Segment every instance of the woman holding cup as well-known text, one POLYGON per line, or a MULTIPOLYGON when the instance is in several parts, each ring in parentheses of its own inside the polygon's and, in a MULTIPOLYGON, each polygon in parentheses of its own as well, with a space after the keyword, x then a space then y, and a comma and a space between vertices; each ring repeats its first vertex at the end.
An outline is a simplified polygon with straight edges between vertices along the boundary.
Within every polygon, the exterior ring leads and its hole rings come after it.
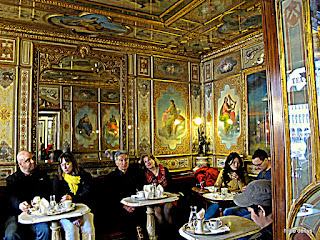
MULTIPOLYGON (((250 180, 244 168, 242 159, 237 152, 233 152, 228 155, 228 156, 225 162, 225 164, 224 169, 221 170, 216 181, 215 186, 225 191, 220 191, 224 194, 226 194, 227 190, 234 191, 242 191, 242 188, 247 185, 250 181, 250 180)), ((208 219, 212 217, 216 212, 219 207, 218 203, 214 203, 208 208, 206 213, 205 215, 205 219, 208 219)))
MULTIPOLYGON (((58 159, 59 163, 58 170, 58 174, 54 180, 53 185, 53 190, 55 195, 57 199, 61 199, 62 205, 64 207, 70 206, 70 201, 77 203, 83 203, 90 206, 91 200, 90 198, 91 194, 91 187, 92 179, 91 174, 87 172, 80 168, 72 153, 70 152, 64 152, 58 159)), ((93 213, 88 213, 79 218, 63 219, 60 220, 60 223, 63 228, 65 232, 65 240, 79 240, 80 238, 79 230, 81 230, 82 236, 82 240, 89 240, 95 239, 95 230, 93 220, 93 213)))

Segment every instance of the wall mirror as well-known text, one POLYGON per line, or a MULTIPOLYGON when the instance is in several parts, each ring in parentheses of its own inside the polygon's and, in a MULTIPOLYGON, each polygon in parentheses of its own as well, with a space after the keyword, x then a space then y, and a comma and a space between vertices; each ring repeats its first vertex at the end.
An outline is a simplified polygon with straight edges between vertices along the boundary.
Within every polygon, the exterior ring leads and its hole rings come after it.
POLYGON ((34 132, 34 148, 38 153, 38 160, 47 162, 54 158, 49 154, 67 147, 74 153, 79 161, 93 161, 106 159, 103 152, 107 149, 126 149, 126 117, 125 113, 126 109, 126 59, 125 55, 114 54, 100 50, 93 50, 87 46, 53 48, 49 45, 35 45, 34 50, 34 75, 37 76, 33 83, 38 94, 33 100, 38 109, 32 125, 37 126, 34 132))

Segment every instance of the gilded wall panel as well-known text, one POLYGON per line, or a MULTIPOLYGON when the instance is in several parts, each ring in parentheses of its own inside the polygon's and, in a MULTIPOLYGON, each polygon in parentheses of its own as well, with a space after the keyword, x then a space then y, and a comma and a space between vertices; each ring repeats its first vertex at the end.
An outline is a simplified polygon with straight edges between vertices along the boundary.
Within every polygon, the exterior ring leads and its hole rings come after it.
POLYGON ((154 72, 154 78, 159 79, 170 79, 182 81, 188 81, 188 63, 186 62, 179 62, 168 59, 156 58, 154 58, 154 68, 153 66, 154 72))
POLYGON ((31 104, 30 100, 29 102, 31 92, 30 85, 30 70, 26 69, 22 69, 20 72, 20 82, 19 95, 18 93, 19 99, 20 97, 18 107, 19 107, 18 112, 19 117, 18 118, 19 133, 18 140, 18 151, 25 150, 29 150, 31 144, 28 137, 29 135, 30 125, 29 120, 31 116, 31 112, 29 111, 29 107, 31 104))
POLYGON ((151 106, 150 81, 144 80, 138 80, 137 90, 138 94, 138 124, 139 128, 137 128, 138 142, 138 155, 140 156, 143 154, 148 154, 152 152, 151 145, 151 106))
POLYGON ((212 73, 213 75, 213 70, 212 61, 207 61, 209 62, 204 63, 204 74, 203 72, 204 80, 205 82, 210 81, 213 79, 212 73))
POLYGON ((187 157, 168 158, 164 158, 158 159, 160 164, 166 167, 171 171, 181 171, 190 170, 192 167, 192 157, 190 156, 185 156, 187 157))
POLYGON ((62 117, 62 122, 61 127, 62 125, 61 134, 61 141, 64 141, 62 142, 61 142, 60 146, 64 146, 68 145, 71 146, 71 135, 72 137, 71 129, 72 131, 71 124, 71 103, 69 102, 63 102, 62 109, 62 114, 61 119, 62 117))
POLYGON ((0 126, 0 150, 1 148, 0 164, 3 163, 12 162, 14 158, 13 153, 14 145, 13 147, 14 141, 14 134, 13 129, 14 131, 15 107, 15 99, 16 101, 15 95, 16 87, 15 89, 16 83, 16 68, 6 67, 0 66, 0 126))
POLYGON ((205 110, 204 113, 204 122, 206 127, 205 131, 205 135, 209 144, 209 151, 212 152, 214 144, 214 117, 213 119, 214 113, 213 101, 212 88, 212 83, 207 83, 209 84, 205 84, 204 89, 205 110))
POLYGON ((190 143, 189 102, 189 89, 187 84, 167 83, 155 81, 154 86, 154 97, 153 101, 154 115, 154 155, 161 155, 186 154, 190 153, 190 143))
POLYGON ((201 82, 199 80, 199 64, 195 63, 191 63, 190 66, 190 76, 191 82, 199 82, 197 83, 201 82))
POLYGON ((6 184, 6 178, 13 173, 14 173, 15 169, 15 166, 1 166, 0 171, 0 186, 5 186, 6 184))
POLYGON ((245 116, 243 104, 243 85, 242 81, 241 76, 232 77, 214 82, 214 94, 215 124, 215 152, 218 154, 228 154, 231 152, 235 151, 242 155, 245 151, 245 116))
POLYGON ((127 105, 128 119, 127 117, 128 125, 128 144, 128 151, 129 155, 134 156, 136 151, 135 136, 134 125, 135 127, 135 115, 136 111, 135 94, 136 91, 134 90, 136 89, 135 84, 135 79, 131 78, 128 78, 128 101, 127 105))
MULTIPOLYGON (((200 85, 193 85, 192 83, 191 88, 191 106, 192 104, 191 111, 191 119, 193 120, 197 117, 200 117, 201 115, 201 90, 200 85)), ((194 121, 192 121, 191 131, 192 137, 192 153, 197 153, 198 151, 198 128, 195 124, 194 121)))
POLYGON ((31 41, 27 41, 23 40, 22 39, 21 44, 20 53, 21 51, 20 58, 20 62, 22 66, 30 66, 31 64, 31 56, 32 58, 31 49, 31 45, 32 45, 31 41))
POLYGON ((137 55, 137 76, 141 76, 150 77, 151 71, 151 58, 148 56, 143 56, 137 55))
POLYGON ((15 62, 16 54, 16 41, 12 39, 0 38, 0 62, 10 63, 14 63, 15 62))

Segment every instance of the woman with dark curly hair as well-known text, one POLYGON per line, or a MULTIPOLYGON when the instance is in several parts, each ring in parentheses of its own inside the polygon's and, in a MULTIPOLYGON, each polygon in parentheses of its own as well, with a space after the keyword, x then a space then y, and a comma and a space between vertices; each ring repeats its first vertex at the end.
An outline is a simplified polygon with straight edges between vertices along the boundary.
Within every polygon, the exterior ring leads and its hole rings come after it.
MULTIPOLYGON (((242 159, 237 152, 233 152, 228 155, 228 156, 225 162, 225 164, 224 169, 221 170, 217 179, 215 186, 218 186, 219 188, 223 187, 227 187, 230 191, 242 191, 242 188, 247 185, 250 181, 250 180, 244 168, 242 159)), ((216 212, 219 207, 218 203, 213 203, 208 209, 205 215, 205 219, 208 219, 212 217, 216 212)))

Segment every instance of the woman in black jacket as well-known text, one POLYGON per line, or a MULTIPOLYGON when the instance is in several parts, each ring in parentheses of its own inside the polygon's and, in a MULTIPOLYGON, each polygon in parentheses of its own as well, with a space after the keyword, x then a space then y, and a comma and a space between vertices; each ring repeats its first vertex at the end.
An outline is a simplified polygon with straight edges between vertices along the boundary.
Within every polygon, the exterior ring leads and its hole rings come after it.
MULTIPOLYGON (((90 199, 92 192, 91 186, 92 180, 91 174, 87 172, 80 168, 72 153, 70 152, 64 152, 59 158, 58 174, 54 180, 53 185, 53 189, 56 199, 61 199, 61 203, 67 200, 72 200, 72 202, 77 203, 83 203, 91 207, 90 199)), ((79 228, 81 229, 82 237, 83 240, 90 240, 95 239, 95 230, 93 220, 93 213, 87 213, 81 217, 74 219, 61 219, 60 222, 65 232, 65 240, 76 240, 80 239, 79 228)))

